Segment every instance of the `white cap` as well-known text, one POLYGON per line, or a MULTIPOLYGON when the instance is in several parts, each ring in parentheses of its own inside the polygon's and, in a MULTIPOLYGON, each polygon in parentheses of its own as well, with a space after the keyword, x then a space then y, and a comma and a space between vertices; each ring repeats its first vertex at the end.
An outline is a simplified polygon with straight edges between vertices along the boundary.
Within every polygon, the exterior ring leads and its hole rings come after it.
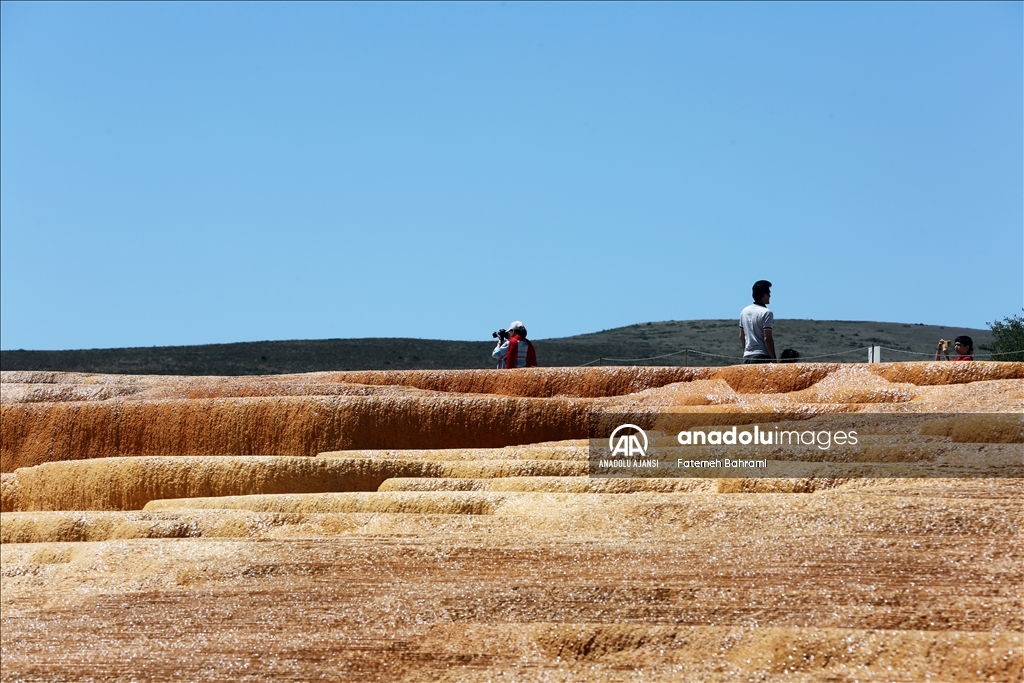
POLYGON ((525 327, 521 321, 514 321, 508 326, 507 330, 512 330, 521 329, 525 327))

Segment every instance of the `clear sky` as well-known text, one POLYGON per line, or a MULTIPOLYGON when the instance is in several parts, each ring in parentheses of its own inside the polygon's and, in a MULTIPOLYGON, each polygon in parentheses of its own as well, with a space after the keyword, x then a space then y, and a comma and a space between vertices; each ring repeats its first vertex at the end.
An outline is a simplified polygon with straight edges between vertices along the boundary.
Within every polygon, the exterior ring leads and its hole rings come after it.
POLYGON ((772 307, 778 318, 874 320, 978 327, 1020 311, 1024 294, 1024 18, 1021 3, 687 4, 471 4, 3 3, 0 30, 0 348, 57 349, 383 336, 489 340, 491 331, 521 318, 534 338, 558 337, 648 321, 737 317, 758 278, 774 282, 772 307))

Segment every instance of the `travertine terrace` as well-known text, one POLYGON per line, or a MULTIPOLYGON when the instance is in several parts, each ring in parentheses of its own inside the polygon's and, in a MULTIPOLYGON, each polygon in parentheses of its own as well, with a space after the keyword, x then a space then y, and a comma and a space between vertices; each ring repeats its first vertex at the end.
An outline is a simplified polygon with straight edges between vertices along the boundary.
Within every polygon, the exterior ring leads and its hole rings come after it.
MULTIPOLYGON (((2 376, 2 615, 0 672, 4 681, 36 680, 725 681, 1021 681, 1024 676, 1024 549, 1021 542, 1024 484, 1020 478, 922 479, 602 479, 588 476, 587 417, 595 411, 791 412, 1019 414, 1024 412, 1024 363, 896 363, 872 365, 806 364, 717 368, 604 368, 507 371, 358 372, 243 378, 122 376, 5 371, 2 376)), ((955 420, 930 432, 927 443, 940 450, 952 442, 1024 458, 1020 431, 989 436, 955 420)))

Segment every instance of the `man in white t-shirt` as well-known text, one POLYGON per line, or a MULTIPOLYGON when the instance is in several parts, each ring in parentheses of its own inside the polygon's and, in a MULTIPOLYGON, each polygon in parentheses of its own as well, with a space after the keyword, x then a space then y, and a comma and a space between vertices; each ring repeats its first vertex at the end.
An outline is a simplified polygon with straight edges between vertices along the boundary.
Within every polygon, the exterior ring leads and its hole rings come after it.
POLYGON ((775 362, 776 357, 772 329, 775 315, 766 307, 770 300, 770 292, 771 282, 764 280, 758 280, 752 287, 753 304, 747 306, 741 311, 739 323, 739 338, 744 350, 743 354, 744 364, 765 363, 775 362))

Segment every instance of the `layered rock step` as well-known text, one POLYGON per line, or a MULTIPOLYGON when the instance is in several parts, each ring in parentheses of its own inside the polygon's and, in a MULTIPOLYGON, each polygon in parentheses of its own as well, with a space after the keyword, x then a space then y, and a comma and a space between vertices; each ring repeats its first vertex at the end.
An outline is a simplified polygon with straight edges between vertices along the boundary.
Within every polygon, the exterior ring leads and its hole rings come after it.
MULTIPOLYGON (((1024 462, 1024 363, 900 363, 871 366, 808 364, 722 368, 557 369, 517 372, 322 373, 270 378, 111 377, 52 373, 2 373, 2 514, 0 525, 3 678, 14 680, 334 680, 715 681, 1020 681, 1024 675, 1024 631, 1019 588, 1024 582, 1024 477, 1003 477, 1000 468, 1024 462), (764 413, 783 416, 836 415, 914 428, 865 436, 852 463, 934 464, 936 473, 975 465, 973 477, 882 478, 866 476, 735 478, 591 477, 586 426, 595 413, 679 411, 716 424, 764 413), (976 468, 977 460, 992 463, 994 475, 976 468)), ((814 447, 779 449, 776 444, 764 452, 799 464, 822 457, 814 447)))

